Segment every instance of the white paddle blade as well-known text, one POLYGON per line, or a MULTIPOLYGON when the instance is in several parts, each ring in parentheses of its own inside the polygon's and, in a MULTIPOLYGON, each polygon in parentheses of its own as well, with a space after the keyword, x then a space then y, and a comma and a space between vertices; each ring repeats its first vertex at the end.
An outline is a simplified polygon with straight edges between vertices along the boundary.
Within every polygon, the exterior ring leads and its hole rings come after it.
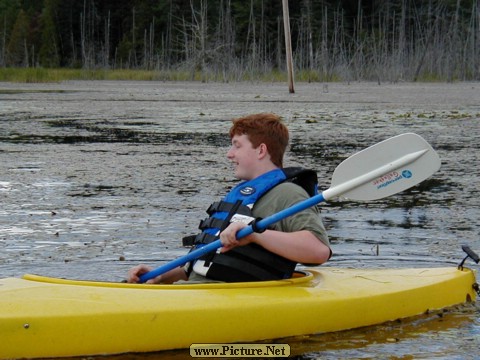
POLYGON ((323 193, 324 198, 328 200, 337 196, 348 199, 357 200, 373 200, 383 198, 407 189, 426 179, 438 170, 441 164, 440 158, 433 148, 419 135, 412 133, 406 133, 385 140, 355 154, 342 162, 335 170, 333 174, 331 187, 323 193))

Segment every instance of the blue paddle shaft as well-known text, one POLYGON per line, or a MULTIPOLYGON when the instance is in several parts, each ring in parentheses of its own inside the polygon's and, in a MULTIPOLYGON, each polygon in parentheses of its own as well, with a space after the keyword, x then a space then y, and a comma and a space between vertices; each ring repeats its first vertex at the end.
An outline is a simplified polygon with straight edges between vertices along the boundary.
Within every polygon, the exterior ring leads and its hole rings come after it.
MULTIPOLYGON (((222 244, 220 240, 216 240, 183 256, 140 276, 140 282, 143 283, 178 267, 182 266, 191 261, 195 260, 208 253, 222 247, 222 244)), ((259 230, 264 230, 273 224, 297 213, 324 201, 323 193, 318 195, 311 197, 277 213, 270 216, 257 222, 256 225, 259 230)), ((254 233, 252 226, 247 226, 239 231, 236 235, 237 239, 240 239, 254 233)))

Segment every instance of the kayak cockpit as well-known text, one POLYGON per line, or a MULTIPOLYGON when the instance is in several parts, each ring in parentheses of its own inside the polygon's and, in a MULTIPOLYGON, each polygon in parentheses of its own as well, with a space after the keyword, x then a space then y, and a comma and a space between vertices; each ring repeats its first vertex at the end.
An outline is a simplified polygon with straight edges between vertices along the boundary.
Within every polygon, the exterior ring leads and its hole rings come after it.
POLYGON ((159 284, 155 285, 149 284, 134 284, 98 281, 78 280, 50 277, 32 274, 25 274, 22 278, 29 281, 52 284, 99 287, 118 288, 131 288, 154 289, 173 289, 177 290, 182 289, 228 289, 251 288, 279 287, 284 286, 304 286, 314 280, 315 276, 313 273, 305 271, 295 271, 291 279, 267 281, 248 282, 228 283, 219 282, 209 283, 194 283, 184 282, 172 284, 159 284))

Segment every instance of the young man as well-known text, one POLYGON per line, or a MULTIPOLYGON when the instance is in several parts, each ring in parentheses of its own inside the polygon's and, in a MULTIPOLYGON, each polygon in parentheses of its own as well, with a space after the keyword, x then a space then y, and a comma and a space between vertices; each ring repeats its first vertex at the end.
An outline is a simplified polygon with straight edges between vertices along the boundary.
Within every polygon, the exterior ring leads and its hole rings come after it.
MULTIPOLYGON (((201 234, 187 238, 184 243, 198 247, 219 238, 223 245, 219 252, 210 253, 191 264, 174 269, 149 281, 149 283, 171 283, 181 280, 205 278, 210 280, 231 282, 281 279, 290 277, 297 263, 310 264, 321 264, 327 261, 331 255, 328 238, 317 208, 312 207, 280 221, 261 233, 256 232, 237 241, 235 234, 253 220, 267 217, 293 205, 313 195, 316 190, 316 174, 312 171, 295 168, 283 168, 283 157, 288 144, 289 136, 288 130, 276 114, 257 114, 235 119, 229 133, 232 144, 226 156, 233 163, 235 176, 243 182, 229 192, 222 201, 212 204, 207 212, 211 216, 200 223, 201 234)), ((151 270, 149 266, 139 265, 129 270, 127 282, 135 283, 139 281, 139 276, 151 270)))

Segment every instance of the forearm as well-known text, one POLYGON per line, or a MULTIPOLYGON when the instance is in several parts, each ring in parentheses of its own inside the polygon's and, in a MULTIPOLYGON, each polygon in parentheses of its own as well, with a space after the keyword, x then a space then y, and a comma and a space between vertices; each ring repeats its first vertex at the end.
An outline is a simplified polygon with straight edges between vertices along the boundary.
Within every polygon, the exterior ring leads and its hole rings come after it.
POLYGON ((330 256, 330 250, 328 246, 323 243, 314 235, 309 231, 305 230, 289 233, 272 230, 267 230, 262 233, 255 233, 251 235, 251 241, 274 253, 296 262, 308 264, 321 264, 327 261, 330 256))
MULTIPOLYGON (((188 280, 188 278, 183 267, 177 267, 165 273, 147 281, 147 283, 152 284, 165 283, 170 284, 175 282, 179 280, 188 280)), ((140 276, 149 272, 154 269, 152 267, 145 265, 141 264, 132 268, 128 271, 127 282, 130 283, 136 283, 140 282, 140 276)))
POLYGON ((170 284, 180 280, 188 280, 188 278, 185 271, 183 267, 177 267, 161 275, 159 281, 161 283, 170 284))

